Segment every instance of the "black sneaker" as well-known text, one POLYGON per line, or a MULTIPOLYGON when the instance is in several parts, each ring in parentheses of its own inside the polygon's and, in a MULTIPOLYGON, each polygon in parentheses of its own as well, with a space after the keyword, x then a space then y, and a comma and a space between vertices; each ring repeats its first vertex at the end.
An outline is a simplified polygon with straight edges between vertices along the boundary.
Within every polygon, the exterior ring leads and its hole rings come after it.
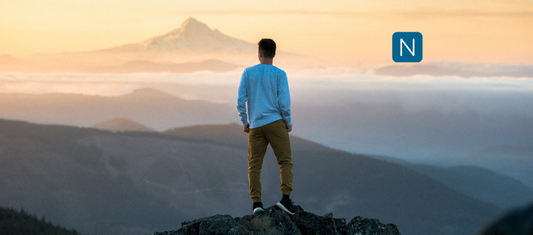
POLYGON ((260 202, 256 203, 253 203, 253 214, 255 215, 259 213, 264 212, 263 204, 260 202))
POLYGON ((291 200, 282 200, 276 204, 278 207, 290 215, 294 215, 294 211, 293 204, 291 200))

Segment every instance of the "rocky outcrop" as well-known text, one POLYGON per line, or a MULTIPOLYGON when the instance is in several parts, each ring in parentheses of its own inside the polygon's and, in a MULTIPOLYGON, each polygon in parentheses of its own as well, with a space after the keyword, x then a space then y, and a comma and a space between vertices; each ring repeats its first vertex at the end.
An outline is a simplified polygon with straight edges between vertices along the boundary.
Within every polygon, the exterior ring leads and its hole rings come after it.
POLYGON ((234 218, 229 215, 217 215, 210 217, 202 218, 195 220, 182 222, 182 228, 176 231, 156 232, 152 235, 205 235, 209 234, 218 235, 239 235, 258 234, 279 235, 288 234, 292 235, 321 234, 344 235, 401 235, 395 224, 382 224, 376 219, 368 219, 358 216, 347 223, 345 218, 334 218, 331 213, 323 216, 319 216, 306 211, 296 205, 296 215, 290 216, 276 207, 269 207, 263 212, 257 215, 249 215, 239 218, 234 218))

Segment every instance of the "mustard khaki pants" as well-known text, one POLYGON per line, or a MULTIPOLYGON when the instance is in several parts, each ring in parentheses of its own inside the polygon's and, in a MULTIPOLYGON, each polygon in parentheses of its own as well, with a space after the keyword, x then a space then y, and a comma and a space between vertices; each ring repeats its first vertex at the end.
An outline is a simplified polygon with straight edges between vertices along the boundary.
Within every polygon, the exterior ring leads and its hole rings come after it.
POLYGON ((282 119, 257 128, 250 129, 248 139, 249 146, 248 151, 248 176, 250 188, 250 196, 254 202, 261 202, 261 186, 260 177, 263 161, 267 148, 268 144, 270 144, 276 156, 277 162, 280 166, 280 176, 281 184, 280 188, 283 195, 290 195, 292 189, 293 173, 292 169, 293 167, 291 153, 290 141, 287 127, 284 121, 282 119))

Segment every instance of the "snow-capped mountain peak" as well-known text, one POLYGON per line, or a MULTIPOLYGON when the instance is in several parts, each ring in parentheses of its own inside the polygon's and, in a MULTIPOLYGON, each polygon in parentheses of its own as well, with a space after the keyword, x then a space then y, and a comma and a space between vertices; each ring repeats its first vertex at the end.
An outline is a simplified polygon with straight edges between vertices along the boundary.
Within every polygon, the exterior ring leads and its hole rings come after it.
POLYGON ((257 45, 225 35, 217 30, 210 29, 207 25, 191 17, 184 21, 181 26, 163 35, 151 38, 139 43, 130 44, 113 48, 110 50, 116 50, 125 51, 123 50, 148 51, 175 52, 221 52, 225 51, 234 52, 245 52, 257 50, 257 45))

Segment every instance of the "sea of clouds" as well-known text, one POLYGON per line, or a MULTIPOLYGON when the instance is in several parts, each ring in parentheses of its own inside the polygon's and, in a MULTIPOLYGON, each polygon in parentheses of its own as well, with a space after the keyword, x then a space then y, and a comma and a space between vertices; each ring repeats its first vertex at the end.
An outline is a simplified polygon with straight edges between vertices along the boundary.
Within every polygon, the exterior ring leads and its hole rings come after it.
MULTIPOLYGON (((375 72, 363 73, 348 69, 310 69, 301 71, 287 71, 291 93, 294 129, 293 134, 336 148, 352 152, 393 156, 411 160, 446 155, 459 155, 496 145, 533 146, 533 76, 504 76, 500 73, 495 76, 476 76, 464 77, 457 75, 420 74, 397 76, 375 72)), ((216 73, 212 72, 198 72, 188 74, 154 73, 120 74, 22 73, 0 73, 0 93, 70 93, 106 96, 115 96, 129 93, 136 89, 147 87, 154 88, 185 99, 194 100, 205 100, 225 104, 234 109, 241 72, 216 73)), ((235 123, 239 121, 236 113, 235 123)))

